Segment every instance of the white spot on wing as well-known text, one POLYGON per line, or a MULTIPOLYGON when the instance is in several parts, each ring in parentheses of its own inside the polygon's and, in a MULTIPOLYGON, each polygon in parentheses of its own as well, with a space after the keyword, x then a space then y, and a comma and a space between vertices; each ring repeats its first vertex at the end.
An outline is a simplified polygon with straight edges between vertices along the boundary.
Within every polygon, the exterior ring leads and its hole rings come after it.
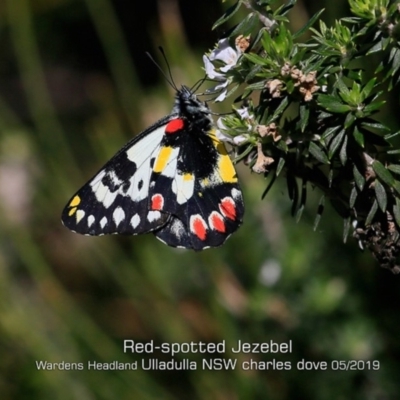
POLYGON ((79 210, 76 211, 76 222, 79 223, 85 215, 85 212, 84 211, 79 209, 79 210))
POLYGON ((161 217, 161 213, 158 211, 149 211, 147 215, 147 220, 150 222, 152 222, 160 218, 161 217))
POLYGON ((231 194, 234 199, 241 198, 242 196, 241 191, 235 188, 233 188, 231 192, 231 194))
POLYGON ((100 224, 100 225, 103 230, 108 221, 106 217, 105 216, 101 219, 100 224))
POLYGON ((125 218, 125 214, 124 210, 120 207, 118 207, 114 210, 113 214, 113 218, 117 228, 121 221, 123 221, 125 218))
POLYGON ((87 220, 88 227, 89 227, 94 223, 95 219, 96 218, 92 215, 90 215, 87 220))
POLYGON ((185 231, 185 227, 183 223, 179 219, 175 218, 174 218, 170 224, 170 230, 179 240, 184 235, 185 231))
POLYGON ((134 229, 139 225, 140 221, 140 216, 137 214, 135 214, 131 219, 130 223, 131 225, 134 229))
POLYGON ((193 195, 194 189, 194 176, 192 175, 189 180, 186 175, 176 174, 172 184, 172 190, 176 195, 178 204, 182 204, 186 202, 193 195))

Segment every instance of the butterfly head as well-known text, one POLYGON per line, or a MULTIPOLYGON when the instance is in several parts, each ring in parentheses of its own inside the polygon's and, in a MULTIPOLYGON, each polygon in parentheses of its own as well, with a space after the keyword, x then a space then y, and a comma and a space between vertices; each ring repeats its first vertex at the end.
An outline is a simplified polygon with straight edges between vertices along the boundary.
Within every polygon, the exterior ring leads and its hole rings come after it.
POLYGON ((194 93, 186 86, 182 86, 180 90, 178 90, 175 99, 175 104, 172 113, 177 113, 191 124, 193 128, 197 128, 206 131, 210 131, 212 124, 212 120, 210 115, 211 111, 205 102, 200 101, 194 93))

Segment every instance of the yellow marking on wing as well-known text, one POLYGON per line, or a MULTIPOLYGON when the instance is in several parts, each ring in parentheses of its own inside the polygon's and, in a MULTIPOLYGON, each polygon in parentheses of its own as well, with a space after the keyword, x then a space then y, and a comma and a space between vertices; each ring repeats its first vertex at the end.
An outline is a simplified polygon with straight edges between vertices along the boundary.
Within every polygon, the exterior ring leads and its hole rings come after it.
POLYGON ((153 171, 156 172, 161 173, 165 168, 168 162, 172 152, 173 148, 168 146, 161 147, 161 148, 157 158, 156 162, 153 168, 153 171))
POLYGON ((216 148, 218 144, 221 143, 219 139, 217 139, 216 135, 216 131, 217 130, 213 129, 208 132, 207 133, 207 134, 213 141, 216 148))
POLYGON ((71 201, 69 205, 69 207, 75 207, 79 205, 81 201, 80 197, 77 194, 71 201))
POLYGON ((194 179, 193 175, 189 173, 185 173, 183 176, 183 181, 190 181, 194 179))
POLYGON ((73 207, 73 209, 72 207, 68 214, 68 216, 70 216, 75 215, 73 214, 77 211, 77 207, 73 207))
MULTIPOLYGON (((206 134, 212 139, 213 143, 216 148, 219 155, 218 163, 217 168, 218 168, 218 172, 223 182, 236 183, 237 181, 236 171, 235 170, 232 162, 228 154, 224 144, 216 137, 216 133, 215 129, 213 129, 206 134)), ((207 178, 202 181, 203 185, 208 186, 210 183, 207 178)))
MULTIPOLYGON (((235 169, 229 156, 226 154, 220 154, 220 156, 218 160, 218 167, 219 173, 221 177, 224 182, 235 183, 237 182, 237 178, 235 169)), ((225 152, 226 153, 226 149, 225 152)))

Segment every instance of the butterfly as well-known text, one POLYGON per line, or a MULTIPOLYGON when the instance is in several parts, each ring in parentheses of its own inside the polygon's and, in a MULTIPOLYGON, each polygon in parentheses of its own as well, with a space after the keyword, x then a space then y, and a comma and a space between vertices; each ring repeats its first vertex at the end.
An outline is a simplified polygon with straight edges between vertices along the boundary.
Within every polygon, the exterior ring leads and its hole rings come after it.
POLYGON ((171 114, 163 118, 131 140, 106 163, 103 168, 72 197, 63 211, 62 218, 63 224, 72 231, 86 235, 123 234, 134 235, 152 232, 158 239, 170 246, 189 249, 199 250, 222 245, 230 235, 238 229, 242 222, 244 211, 243 199, 236 172, 223 143, 217 138, 209 108, 205 102, 200 101, 188 87, 182 86, 176 93, 174 106, 171 114))

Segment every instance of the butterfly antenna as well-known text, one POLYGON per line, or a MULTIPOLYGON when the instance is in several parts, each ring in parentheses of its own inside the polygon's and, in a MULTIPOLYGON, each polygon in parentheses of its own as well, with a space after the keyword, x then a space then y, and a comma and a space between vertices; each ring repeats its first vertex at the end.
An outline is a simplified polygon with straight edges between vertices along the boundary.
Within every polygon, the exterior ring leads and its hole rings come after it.
POLYGON ((172 85, 175 90, 178 90, 173 78, 171 70, 170 65, 167 58, 165 53, 163 47, 159 46, 158 48, 161 53, 163 57, 168 70, 169 78, 170 78, 169 81, 172 82, 172 85))
POLYGON ((176 85, 172 77, 170 66, 167 60, 166 56, 162 47, 160 45, 159 49, 162 54, 167 66, 168 72, 168 76, 165 72, 161 67, 155 60, 149 52, 146 52, 146 54, 159 70, 162 74, 166 80, 174 90, 178 90, 176 85))
MULTIPOLYGON (((206 75, 198 81, 190 88, 191 92, 196 93, 197 91, 203 84, 207 79, 207 77, 206 75)), ((206 93, 201 93, 198 95, 203 95, 206 93)))

